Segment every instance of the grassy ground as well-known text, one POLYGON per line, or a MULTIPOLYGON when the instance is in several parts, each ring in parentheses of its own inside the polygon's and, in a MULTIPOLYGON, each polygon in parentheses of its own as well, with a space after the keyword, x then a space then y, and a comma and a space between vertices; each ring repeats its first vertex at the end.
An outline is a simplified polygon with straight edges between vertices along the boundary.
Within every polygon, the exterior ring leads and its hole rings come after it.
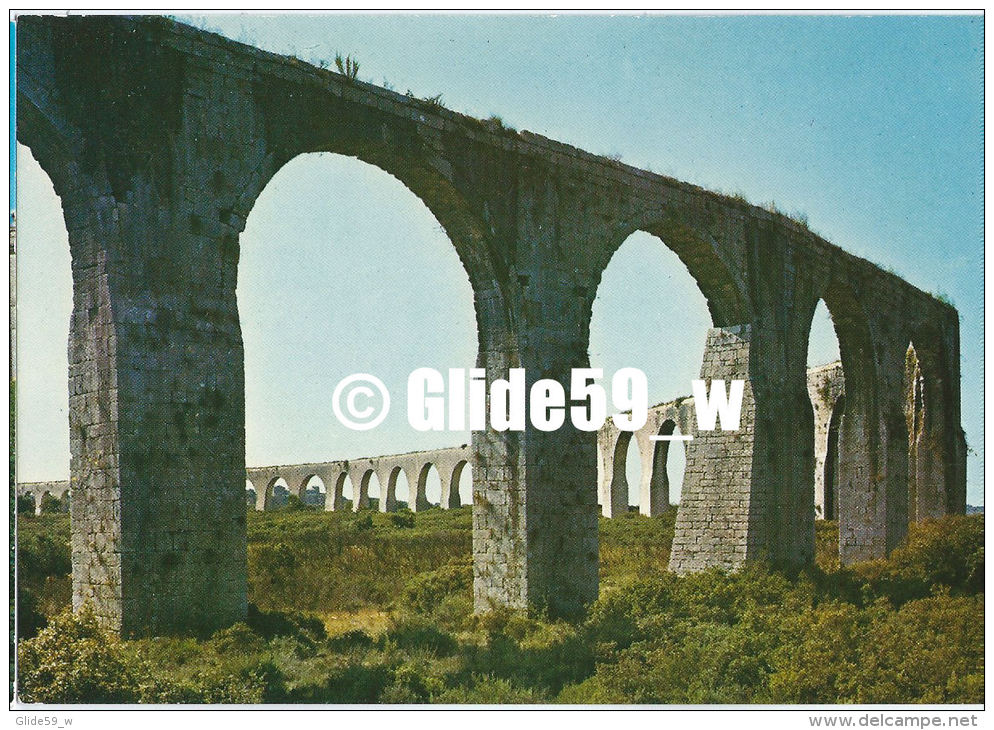
POLYGON ((673 530, 673 512, 655 519, 633 515, 600 522, 601 596, 583 619, 572 623, 508 611, 473 617, 471 602, 471 514, 468 508, 412 514, 330 513, 307 510, 248 513, 249 600, 254 605, 247 622, 202 639, 164 637, 122 642, 104 636, 89 617, 66 614, 69 598, 68 521, 65 515, 20 516, 19 523, 19 593, 22 636, 19 652, 21 697, 45 702, 441 702, 446 703, 617 702, 983 702, 983 516, 951 518, 918 526, 891 559, 840 569, 837 559, 837 525, 819 522, 816 533, 818 567, 790 578, 755 565, 732 576, 711 572, 679 579, 665 571, 673 530))

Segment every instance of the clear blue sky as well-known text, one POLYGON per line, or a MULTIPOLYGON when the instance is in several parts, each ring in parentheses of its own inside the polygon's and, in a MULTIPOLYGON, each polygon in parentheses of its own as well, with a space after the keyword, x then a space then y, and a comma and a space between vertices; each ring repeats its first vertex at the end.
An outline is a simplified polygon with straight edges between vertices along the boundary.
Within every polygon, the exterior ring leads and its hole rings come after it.
MULTIPOLYGON (((845 249, 894 270, 916 286, 950 296, 962 315, 963 422, 970 446, 968 502, 983 504, 982 17, 878 17, 412 16, 380 15, 273 16, 230 15, 179 18, 258 46, 315 62, 343 53, 359 58, 361 78, 421 96, 441 94, 448 107, 483 118, 498 113, 506 123, 692 182, 807 215, 811 228, 845 249)), ((469 283, 443 231, 418 199, 387 174, 352 160, 316 155, 292 161, 263 193, 243 233, 239 293, 246 348, 248 463, 330 459, 463 443, 469 436, 414 434, 397 406, 387 425, 361 436, 336 426, 329 395, 338 379, 359 369, 380 374, 402 405, 404 376, 415 366, 471 366, 476 348, 469 283)), ((22 155, 20 180, 20 479, 64 478, 69 450, 65 422, 65 341, 71 297, 64 229, 48 181, 22 155)), ((656 401, 687 393, 699 366, 709 316, 693 280, 659 241, 639 234, 624 245, 605 274, 592 321, 591 360, 609 370, 629 364, 645 369, 656 401)), ((821 312, 812 335, 812 365, 838 357, 830 323, 821 312)))

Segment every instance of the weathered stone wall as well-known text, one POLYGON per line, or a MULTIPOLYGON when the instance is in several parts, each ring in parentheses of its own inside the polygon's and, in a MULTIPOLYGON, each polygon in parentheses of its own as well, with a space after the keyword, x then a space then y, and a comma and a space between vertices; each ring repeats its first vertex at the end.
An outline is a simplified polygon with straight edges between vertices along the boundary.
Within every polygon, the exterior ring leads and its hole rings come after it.
POLYGON ((765 495, 762 483, 756 484, 752 482, 755 429, 755 406, 749 378, 750 350, 750 332, 748 326, 709 330, 700 377, 710 386, 713 379, 746 380, 738 431, 703 431, 696 428, 696 422, 689 432, 694 438, 694 447, 688 451, 680 508, 678 512, 669 568, 679 574, 713 567, 738 568, 747 558, 756 557, 763 546, 762 524, 765 495))
MULTIPOLYGON (((20 16, 17 21, 17 137, 31 148, 62 200, 72 255, 74 294, 70 357, 74 606, 91 601, 107 624, 126 633, 218 627, 245 615, 244 376, 235 287, 240 232, 257 196, 284 163, 302 153, 324 151, 354 156, 397 177, 421 198, 448 233, 472 283, 479 338, 478 365, 492 382, 512 367, 526 367, 529 380, 554 377, 568 389, 570 368, 587 366, 590 311, 601 276, 615 250, 636 230, 652 233, 677 253, 706 296, 716 334, 704 377, 749 377, 752 451, 742 435, 728 443, 703 436, 692 459, 692 508, 679 528, 674 561, 684 571, 700 565, 734 565, 755 554, 787 567, 811 559, 814 531, 806 514, 813 501, 812 411, 807 399, 804 355, 814 306, 823 297, 837 326, 848 388, 842 439, 865 446, 839 475, 841 538, 846 559, 884 554, 903 534, 908 516, 908 457, 904 360, 909 342, 915 346, 929 399, 927 473, 942 476, 935 489, 950 512, 964 509, 965 451, 959 421, 958 319, 955 310, 888 273, 831 245, 794 221, 731 198, 596 156, 526 131, 518 133, 160 18, 20 16)), ((474 589, 476 606, 539 604, 556 613, 574 613, 597 595, 596 436, 567 426, 555 432, 474 433, 474 589)))

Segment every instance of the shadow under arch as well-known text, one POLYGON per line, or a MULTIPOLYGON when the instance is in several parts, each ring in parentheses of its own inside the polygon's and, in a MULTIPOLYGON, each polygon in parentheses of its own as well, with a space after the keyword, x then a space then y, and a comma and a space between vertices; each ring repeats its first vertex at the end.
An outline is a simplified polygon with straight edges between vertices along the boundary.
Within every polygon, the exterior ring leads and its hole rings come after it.
MULTIPOLYGON (((674 485, 670 481, 671 457, 675 454, 672 450, 675 443, 677 448, 683 449, 683 441, 662 439, 655 441, 653 448, 652 470, 649 479, 649 494, 651 514, 659 514, 666 510, 679 505, 679 497, 674 500, 671 491, 674 485)), ((678 430, 676 422, 671 419, 666 419, 661 425, 656 435, 661 436, 673 436, 678 430)), ((682 488, 682 478, 679 487, 682 488)))
POLYGON ((437 468, 433 462, 426 462, 421 467, 419 471, 415 486, 415 491, 410 500, 410 508, 413 510, 421 510, 426 509, 432 505, 427 495, 427 490, 430 474, 434 470, 437 478, 439 473, 437 468))
POLYGON ((452 509, 459 508, 462 504, 460 492, 460 485, 463 472, 467 467, 471 468, 468 461, 464 459, 457 462, 453 470, 449 481, 447 499, 447 504, 442 504, 443 508, 452 509))
POLYGON ((359 490, 359 495, 353 506, 353 510, 369 509, 378 510, 381 497, 382 486, 379 481, 374 469, 370 468, 364 471, 360 479, 359 490), (375 490, 375 497, 371 494, 375 490))
POLYGON ((400 501, 403 501, 405 505, 408 503, 410 490, 409 483, 403 468, 399 465, 393 467, 388 476, 385 491, 385 498, 389 504, 395 504, 400 501), (402 475, 404 478, 404 484, 405 490, 404 495, 404 499, 400 500, 398 493, 398 489, 402 475))
POLYGON ((290 486, 282 476, 277 475, 269 480, 266 486, 263 509, 267 511, 283 506, 291 493, 290 486))
POLYGON ((319 474, 312 472, 304 477, 300 483, 295 493, 299 498, 303 504, 308 505, 315 506, 323 509, 328 496, 328 488, 319 474))

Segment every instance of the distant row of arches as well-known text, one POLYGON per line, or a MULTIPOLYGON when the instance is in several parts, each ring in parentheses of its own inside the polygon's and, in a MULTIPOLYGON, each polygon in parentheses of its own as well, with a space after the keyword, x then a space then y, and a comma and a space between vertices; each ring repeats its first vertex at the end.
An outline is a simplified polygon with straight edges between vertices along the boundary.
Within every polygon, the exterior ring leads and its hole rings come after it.
MULTIPOLYGON (((642 515, 656 516, 679 503, 684 474, 682 468, 672 469, 673 457, 684 456, 684 464, 695 447, 693 440, 680 438, 686 434, 692 434, 697 423, 693 397, 686 397, 651 407, 645 426, 635 432, 620 431, 609 418, 598 434, 598 495, 603 517, 612 517, 625 513, 635 506, 642 515), (640 462, 638 484, 631 484, 629 463, 634 455, 640 462), (654 440, 655 436, 671 437, 669 440, 654 440)), ((843 369, 840 361, 808 369, 808 389, 814 413, 815 438, 814 509, 817 518, 836 519, 838 514, 838 489, 839 459, 845 457, 845 449, 840 450, 839 430, 845 407, 843 369)))
POLYGON ((70 507, 71 492, 68 481, 54 481, 17 484, 17 513, 35 513, 33 514, 68 512, 70 507))
POLYGON ((420 511, 436 505, 446 508, 455 508, 472 502, 472 473, 470 448, 465 445, 455 448, 310 464, 248 468, 246 478, 246 502, 259 511, 279 508, 293 495, 306 505, 317 506, 327 511, 374 509, 389 512, 405 506, 413 511, 420 511))

